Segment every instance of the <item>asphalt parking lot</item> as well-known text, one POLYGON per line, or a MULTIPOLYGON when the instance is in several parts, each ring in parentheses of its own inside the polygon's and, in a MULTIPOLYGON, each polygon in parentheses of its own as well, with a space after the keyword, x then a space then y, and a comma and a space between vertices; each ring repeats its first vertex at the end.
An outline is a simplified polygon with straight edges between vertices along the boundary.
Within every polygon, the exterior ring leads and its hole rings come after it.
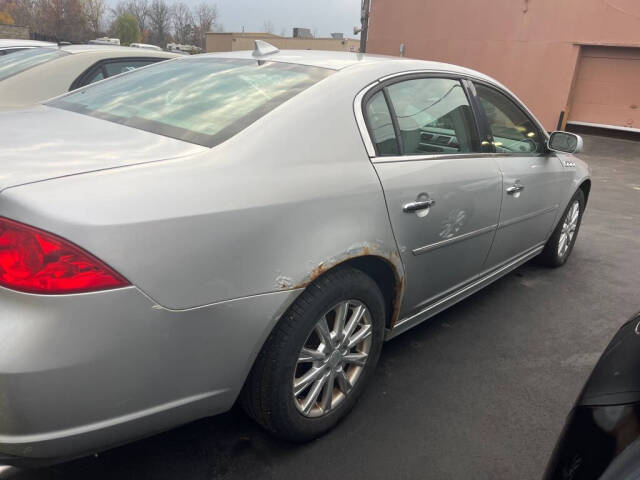
POLYGON ((330 434, 302 447, 273 440, 238 411, 201 421, 91 457, 41 470, 3 470, 0 479, 212 479, 387 478, 482 479, 539 479, 566 416, 585 379, 617 328, 640 307, 640 142, 585 135, 585 152, 581 155, 592 166, 593 188, 573 256, 562 269, 548 270, 529 263, 425 324, 386 344, 375 379, 351 415, 330 434))

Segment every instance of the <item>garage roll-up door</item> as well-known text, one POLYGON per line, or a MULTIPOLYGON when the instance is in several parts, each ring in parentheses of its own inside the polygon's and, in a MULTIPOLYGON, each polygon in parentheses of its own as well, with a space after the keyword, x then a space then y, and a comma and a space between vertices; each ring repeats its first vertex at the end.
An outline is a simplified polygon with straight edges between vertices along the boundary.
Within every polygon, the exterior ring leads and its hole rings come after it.
POLYGON ((610 127, 615 128, 640 130, 640 48, 608 47, 583 47, 569 113, 568 123, 610 127))

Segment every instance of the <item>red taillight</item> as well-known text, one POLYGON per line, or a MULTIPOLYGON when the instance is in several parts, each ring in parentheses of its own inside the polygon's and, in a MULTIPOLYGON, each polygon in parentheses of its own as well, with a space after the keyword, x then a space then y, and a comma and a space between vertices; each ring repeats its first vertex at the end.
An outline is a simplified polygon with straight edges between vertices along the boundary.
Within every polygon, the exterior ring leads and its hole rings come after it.
POLYGON ((122 287, 130 284, 126 280, 105 264, 73 244, 54 235, 20 223, 0 217, 0 286, 25 292, 44 294, 60 294, 86 292, 122 287))

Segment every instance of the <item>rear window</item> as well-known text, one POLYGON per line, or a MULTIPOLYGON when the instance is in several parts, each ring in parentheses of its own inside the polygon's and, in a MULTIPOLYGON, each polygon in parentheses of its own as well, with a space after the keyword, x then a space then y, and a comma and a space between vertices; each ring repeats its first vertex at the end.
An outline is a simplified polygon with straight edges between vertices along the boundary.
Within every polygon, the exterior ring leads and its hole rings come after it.
POLYGON ((333 70, 287 63, 247 60, 214 59, 205 57, 167 61, 129 73, 71 93, 48 103, 48 105, 77 112, 162 135, 210 147, 214 146, 226 140, 289 99, 331 74, 333 70))
POLYGON ((18 51, 14 51, 11 55, 5 55, 0 58, 0 81, 21 72, 63 56, 69 55, 68 53, 54 48, 35 48, 33 49, 26 49, 18 51))

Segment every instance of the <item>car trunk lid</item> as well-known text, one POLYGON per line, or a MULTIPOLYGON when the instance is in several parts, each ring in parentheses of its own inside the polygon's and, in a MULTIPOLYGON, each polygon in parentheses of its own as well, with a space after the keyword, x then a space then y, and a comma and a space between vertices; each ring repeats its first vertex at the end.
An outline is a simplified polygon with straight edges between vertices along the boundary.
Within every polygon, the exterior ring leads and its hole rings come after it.
POLYGON ((47 106, 39 106, 24 110, 0 111, 0 190, 13 186, 82 173, 186 156, 208 150, 208 148, 84 115, 47 106))

